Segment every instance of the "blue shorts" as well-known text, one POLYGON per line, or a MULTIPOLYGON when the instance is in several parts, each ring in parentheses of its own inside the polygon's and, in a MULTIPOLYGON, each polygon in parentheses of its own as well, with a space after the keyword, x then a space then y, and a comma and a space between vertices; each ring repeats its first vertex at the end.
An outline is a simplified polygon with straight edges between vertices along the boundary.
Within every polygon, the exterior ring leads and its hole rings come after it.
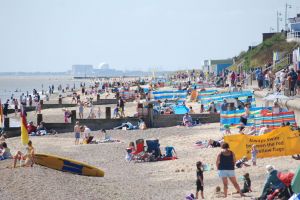
POLYGON ((78 139, 80 138, 80 133, 76 132, 75 134, 75 138, 78 139))
POLYGON ((233 170, 218 170, 218 173, 219 177, 223 178, 224 177, 235 177, 235 171, 233 170))

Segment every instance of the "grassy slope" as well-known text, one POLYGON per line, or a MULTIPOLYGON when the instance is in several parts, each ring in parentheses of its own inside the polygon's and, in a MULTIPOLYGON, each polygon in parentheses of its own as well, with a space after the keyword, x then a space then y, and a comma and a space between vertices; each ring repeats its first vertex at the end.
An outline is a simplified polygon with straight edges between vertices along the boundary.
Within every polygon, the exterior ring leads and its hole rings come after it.
POLYGON ((236 62, 237 64, 243 61, 244 61, 244 66, 247 70, 248 69, 253 67, 262 66, 268 63, 268 62, 272 62, 273 58, 273 51, 278 51, 284 54, 291 53, 292 50, 296 47, 297 43, 293 42, 290 43, 286 42, 285 36, 282 34, 276 34, 271 38, 265 41, 260 44, 255 48, 244 53, 241 53, 238 57, 236 62))

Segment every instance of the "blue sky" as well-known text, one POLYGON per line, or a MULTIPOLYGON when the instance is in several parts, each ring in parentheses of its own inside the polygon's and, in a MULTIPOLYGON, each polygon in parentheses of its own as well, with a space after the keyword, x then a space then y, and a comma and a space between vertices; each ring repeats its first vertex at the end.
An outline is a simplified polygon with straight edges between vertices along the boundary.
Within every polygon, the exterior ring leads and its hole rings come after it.
MULTIPOLYGON (((105 62, 109 63, 111 67, 126 70, 138 70, 160 69, 164 70, 194 68, 199 68, 202 64, 204 59, 222 59, 232 57, 247 49, 249 45, 254 45, 260 43, 262 39, 261 33, 269 31, 272 26, 276 31, 276 10, 281 11, 283 15, 286 1, 293 6, 289 11, 289 16, 293 17, 296 13, 300 13, 300 0, 285 1, 281 0, 253 0, 249 1, 239 0, 103 0, 0 0, 0 71, 66 71, 74 64, 90 64, 97 66, 101 63, 105 62)), ((280 28, 285 24, 282 20, 280 28)))

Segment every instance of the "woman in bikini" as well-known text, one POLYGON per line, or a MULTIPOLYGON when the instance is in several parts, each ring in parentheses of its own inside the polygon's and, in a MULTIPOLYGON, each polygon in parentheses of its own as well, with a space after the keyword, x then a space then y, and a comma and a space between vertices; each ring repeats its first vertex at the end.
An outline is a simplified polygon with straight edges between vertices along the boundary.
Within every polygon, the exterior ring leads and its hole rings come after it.
POLYGON ((14 169, 16 166, 17 160, 21 160, 25 161, 23 165, 22 163, 22 168, 23 166, 26 167, 30 166, 32 167, 34 163, 34 148, 32 144, 32 141, 29 140, 28 145, 26 148, 26 154, 24 154, 20 151, 18 151, 14 157, 14 167, 13 165, 14 169))

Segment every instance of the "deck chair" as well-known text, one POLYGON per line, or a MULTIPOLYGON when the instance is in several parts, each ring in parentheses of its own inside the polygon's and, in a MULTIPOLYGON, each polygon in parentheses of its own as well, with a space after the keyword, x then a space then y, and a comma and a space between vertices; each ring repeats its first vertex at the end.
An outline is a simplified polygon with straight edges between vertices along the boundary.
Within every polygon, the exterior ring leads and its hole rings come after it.
POLYGON ((145 154, 144 147, 144 141, 143 139, 140 139, 136 140, 136 150, 130 154, 132 154, 132 156, 131 160, 135 160, 137 161, 142 160, 143 155, 145 154))
POLYGON ((272 200, 277 198, 282 199, 289 199, 293 194, 292 188, 291 186, 292 180, 294 176, 294 173, 288 172, 290 173, 278 173, 278 178, 282 181, 280 182, 284 183, 285 187, 281 189, 277 189, 269 195, 268 194, 267 200, 272 200))
POLYGON ((147 152, 152 155, 152 156, 154 159, 154 160, 161 156, 160 146, 159 141, 158 139, 154 140, 146 140, 147 148, 147 152))

